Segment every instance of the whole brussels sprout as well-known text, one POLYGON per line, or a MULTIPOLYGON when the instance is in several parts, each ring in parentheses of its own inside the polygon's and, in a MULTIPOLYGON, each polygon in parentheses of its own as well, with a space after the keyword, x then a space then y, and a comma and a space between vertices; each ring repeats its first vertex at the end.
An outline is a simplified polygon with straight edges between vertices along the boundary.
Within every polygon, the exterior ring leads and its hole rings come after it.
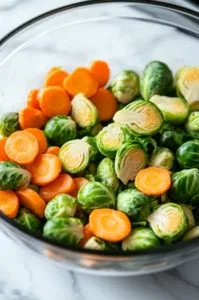
POLYGON ((184 240, 189 240, 194 238, 199 237, 199 226, 196 226, 196 227, 192 229, 188 232, 186 233, 183 239, 184 240))
POLYGON ((77 200, 71 196, 67 194, 59 194, 49 202, 48 203, 46 206, 45 211, 45 215, 46 219, 50 219, 56 217, 73 217, 75 214, 77 206, 77 200))
POLYGON ((133 221, 145 221, 148 216, 150 215, 151 211, 151 197, 146 195, 139 191, 135 189, 128 189, 118 194, 117 199, 117 210, 119 210, 125 213, 130 217, 131 217, 133 221))
POLYGON ((165 131, 163 132, 160 138, 159 145, 160 143, 160 146, 169 148, 170 149, 173 151, 176 151, 179 146, 180 146, 187 141, 191 139, 190 138, 187 133, 183 130, 178 128, 176 129, 165 131))
POLYGON ((93 105, 91 101, 86 98, 83 94, 77 94, 73 99, 71 103, 72 105, 72 117, 79 126, 79 127, 84 128, 91 127, 95 125, 97 123, 98 119, 98 113, 97 108, 93 105))
POLYGON ((182 98, 161 96, 157 95, 154 95, 151 99, 150 97, 150 102, 154 103, 161 111, 163 113, 164 119, 167 122, 171 124, 178 125, 183 124, 186 120, 188 116, 189 112, 189 106, 186 100, 182 99, 182 98))
POLYGON ((182 208, 184 212, 187 217, 188 223, 188 229, 190 230, 196 226, 194 216, 192 211, 189 207, 188 205, 184 204, 180 204, 180 205, 182 208))
POLYGON ((31 178, 31 176, 29 172, 16 163, 9 161, 1 161, 0 164, 0 190, 7 190, 11 189, 11 190, 15 189, 24 188, 28 186, 31 178))
POLYGON ((150 158, 149 163, 148 165, 151 167, 156 167, 165 168, 169 170, 172 169, 174 160, 175 159, 174 155, 168 148, 164 148, 158 147, 152 154, 150 158))
POLYGON ((41 233, 42 233, 43 224, 42 223, 40 219, 39 219, 28 210, 29 209, 24 208, 20 208, 18 212, 18 214, 16 218, 15 217, 15 221, 28 229, 34 232, 41 233))
POLYGON ((136 144, 124 143, 118 150, 116 154, 115 163, 115 171, 117 175, 118 178, 125 184, 127 184, 129 180, 134 180, 138 172, 142 169, 144 169, 147 164, 147 155, 145 151, 140 145, 135 143, 136 144))
POLYGON ((90 131, 90 135, 94 137, 98 135, 99 132, 103 129, 103 125, 99 123, 100 124, 96 124, 95 127, 94 125, 90 131))
POLYGON ((106 249, 106 245, 105 241, 104 241, 101 239, 97 237, 94 236, 92 237, 85 243, 84 247, 85 249, 100 250, 104 250, 106 249))
POLYGON ((3 137, 7 137, 11 135, 11 134, 19 129, 19 114, 15 112, 10 112, 12 113, 7 113, 1 116, 0 119, 0 135, 3 137))
POLYGON ((62 168, 63 166, 64 171, 74 174, 84 170, 88 166, 90 158, 92 151, 92 147, 86 142, 82 140, 76 140, 70 141, 64 144, 61 148, 59 153, 59 157, 62 163, 62 168))
POLYGON ((123 109, 119 111, 116 112, 113 118, 114 121, 118 124, 125 126, 126 130, 132 134, 136 134, 146 136, 152 135, 158 132, 162 126, 163 124, 163 116, 161 112, 157 106, 156 106, 151 102, 146 101, 142 100, 137 100, 129 104, 123 109))
POLYGON ((180 165, 183 169, 198 168, 199 168, 199 141, 197 140, 193 140, 186 142, 180 146, 177 150, 176 154, 177 160, 180 165))
POLYGON ((98 149, 96 139, 95 137, 87 136, 85 136, 82 140, 88 143, 92 148, 92 150, 90 158, 90 162, 95 162, 99 161, 102 157, 102 156, 98 149))
POLYGON ((115 172, 114 166, 114 162, 109 158, 104 158, 102 160, 98 166, 97 171, 97 180, 103 183, 112 189, 115 194, 118 190, 120 186, 120 183, 115 172))
POLYGON ((193 138, 199 139, 199 113, 198 111, 196 112, 191 112, 189 116, 185 125, 186 130, 190 135, 193 138))
POLYGON ((81 221, 79 219, 75 218, 70 218, 56 217, 58 218, 53 218, 48 220, 45 225, 43 231, 43 235, 48 238, 54 240, 65 243, 71 245, 78 245, 78 244, 83 237, 83 225, 81 221))
POLYGON ((151 153, 152 152, 157 148, 157 144, 155 140, 151 137, 146 137, 132 136, 132 142, 135 142, 141 144, 144 149, 147 153, 151 153))
POLYGON ((60 146, 60 147, 65 143, 76 138, 76 124, 71 118, 71 117, 63 115, 57 115, 49 120, 46 124, 44 129, 44 133, 47 138, 52 145, 60 146))
POLYGON ((122 249, 125 251, 130 251, 141 250, 150 249, 161 245, 159 239, 155 234, 150 228, 137 228, 133 229, 130 235, 125 238, 122 242, 122 249))
POLYGON ((81 187, 78 193, 77 199, 79 204, 80 204, 81 208, 89 213, 93 210, 95 209, 104 208, 113 208, 115 207, 116 199, 114 194, 112 190, 105 185, 99 182, 90 182, 88 183, 87 183, 81 187))
POLYGON ((141 76, 141 93, 145 100, 149 100, 153 95, 166 95, 170 93, 173 87, 173 78, 172 73, 168 66, 164 63, 159 61, 151 61, 145 68, 141 76))
POLYGON ((139 93, 140 88, 139 77, 134 71, 126 70, 118 74, 114 81, 111 84, 109 88, 118 101, 122 103, 128 103, 132 101, 139 93))
POLYGON ((162 239, 167 240, 171 242, 176 240, 182 237, 186 231, 188 227, 187 217, 186 216, 181 206, 175 203, 170 202, 170 203, 163 204, 158 207, 152 214, 148 216, 147 220, 148 220, 152 229, 157 236, 162 239))

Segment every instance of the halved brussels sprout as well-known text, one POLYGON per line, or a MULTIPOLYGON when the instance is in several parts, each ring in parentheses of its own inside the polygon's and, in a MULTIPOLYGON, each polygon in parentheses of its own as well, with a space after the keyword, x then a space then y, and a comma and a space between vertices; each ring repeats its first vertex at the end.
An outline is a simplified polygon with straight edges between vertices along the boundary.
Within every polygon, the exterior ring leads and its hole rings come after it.
POLYGON ((187 66, 183 67, 179 70, 178 71, 176 75, 176 83, 177 93, 179 97, 184 97, 187 101, 189 104, 191 112, 192 111, 199 110, 199 67, 190 67, 187 66))
POLYGON ((45 215, 46 219, 50 219, 56 217, 73 217, 75 214, 77 206, 77 200, 73 197, 67 194, 62 194, 58 195, 49 202, 48 203, 46 206, 45 211, 45 215))
POLYGON ((83 170, 88 166, 90 157, 92 152, 92 147, 86 142, 82 140, 76 140, 70 141, 64 144, 61 148, 59 153, 59 157, 62 163, 62 166, 65 171, 74 174, 79 172, 83 170))
POLYGON ((115 208, 116 198, 112 190, 105 185, 99 182, 89 182, 81 187, 78 193, 77 199, 82 209, 88 212, 88 213, 95 209, 104 208, 115 208))
POLYGON ((116 154, 115 163, 115 170, 118 178, 125 184, 127 184, 129 180, 134 180, 138 172, 142 169, 144 169, 147 164, 147 154, 143 148, 138 144, 134 143, 136 144, 124 143, 118 150, 116 154))
POLYGON ((156 167, 165 168, 169 170, 173 167, 173 163, 175 158, 173 153, 167 148, 164 148, 158 147, 152 154, 150 158, 149 163, 148 165, 151 167, 156 167))
POLYGON ((20 208, 17 217, 16 216, 15 221, 25 227, 30 230, 38 233, 42 233, 43 224, 42 223, 40 219, 39 219, 27 209, 25 208, 20 208))
POLYGON ((11 135, 11 134, 19 129, 19 114, 15 112, 10 112, 12 113, 7 113, 1 116, 0 119, 0 135, 3 137, 7 137, 11 135))
POLYGON ((100 250, 104 250, 106 249, 106 245, 105 241, 104 241, 101 239, 97 237, 94 236, 92 237, 85 243, 84 247, 85 249, 100 250))
POLYGON ((186 216, 181 206, 175 203, 167 203, 159 206, 152 214, 148 216, 147 220, 148 220, 152 229, 157 236, 162 239, 170 241, 174 241, 182 237, 183 235, 186 231, 188 227, 187 217, 186 216))
POLYGON ((97 171, 97 180, 98 180, 106 185, 112 189, 115 194, 118 190, 120 186, 120 183, 115 172, 114 166, 114 162, 109 158, 104 158, 100 163, 98 166, 97 171))
POLYGON ((159 142, 160 146, 169 148, 170 149, 173 151, 176 151, 179 146, 180 146, 187 141, 191 139, 190 138, 187 133, 183 130, 178 128, 173 128, 175 129, 169 130, 164 131, 161 135, 160 140, 159 142))
POLYGON ((119 210, 123 212, 133 219, 133 221, 145 221, 148 216, 150 215, 151 211, 151 197, 146 195, 139 191, 135 189, 128 189, 118 194, 117 199, 117 210, 119 210))
POLYGON ((44 133, 47 138, 52 145, 61 146, 65 143, 76 138, 76 124, 71 118, 71 117, 63 115, 57 115, 49 120, 46 124, 44 129, 44 133))
POLYGON ((78 125, 82 128, 91 127, 95 125, 97 123, 98 119, 98 113, 97 108, 93 105, 91 101, 86 98, 83 94, 77 94, 73 99, 71 103, 72 105, 72 117, 78 125))
POLYGON ((96 138, 94 137, 89 136, 85 136, 82 140, 88 143, 92 148, 90 159, 90 162, 94 162, 99 161, 102 157, 101 153, 100 153, 98 148, 97 145, 96 138))
POLYGON ((100 124, 96 124, 95 127, 94 125, 90 131, 90 135, 94 137, 98 135, 99 132, 103 129, 103 125, 99 123, 100 124))
POLYGON ((191 112, 189 116, 185 125, 186 130, 190 135, 193 138, 199 139, 199 112, 191 112))
POLYGON ((133 71, 127 70, 120 73, 119 73, 115 79, 111 84, 109 88, 118 101, 122 103, 128 103, 132 101, 139 93, 140 87, 139 80, 139 76, 133 71))
POLYGON ((141 100, 137 100, 129 104, 123 109, 119 111, 114 115, 113 120, 118 124, 125 126, 126 129, 132 134, 136 134, 146 136, 152 135, 159 131, 163 124, 163 116, 159 108, 152 103, 147 101, 141 100))
POLYGON ((177 150, 176 155, 178 162, 182 168, 186 169, 195 168, 199 168, 199 141, 197 140, 191 140, 181 145, 177 150))
POLYGON ((75 218, 70 218, 56 217, 58 218, 53 218, 48 220, 45 225, 43 231, 43 235, 48 238, 54 240, 65 243, 71 245, 78 245, 78 244, 83 237, 83 225, 81 221, 79 219, 75 218))
POLYGON ((0 190, 4 190, 24 188, 28 186, 30 182, 31 176, 31 174, 25 169, 16 163, 9 161, 1 161, 0 164, 0 190))
POLYGON ((145 100, 149 100, 153 95, 166 95, 171 92, 171 91, 173 87, 173 76, 171 71, 168 66, 164 63, 159 61, 151 61, 145 68, 141 76, 141 93, 145 100))
POLYGON ((161 245, 159 239, 155 234, 150 228, 136 228, 132 230, 131 234, 122 241, 122 248, 125 252, 126 251, 143 250, 153 248, 161 245))
POLYGON ((184 240, 189 240, 194 238, 199 237, 199 226, 196 226, 196 227, 192 229, 188 232, 186 233, 183 239, 184 240))
POLYGON ((184 212, 187 217, 188 223, 188 229, 190 230, 196 226, 194 216, 192 211, 188 205, 184 204, 180 204, 180 205, 182 208, 184 212))
POLYGON ((163 113, 164 119, 167 122, 171 124, 178 125, 183 124, 186 120, 188 116, 189 112, 189 106, 186 100, 179 98, 175 97, 175 98, 163 96, 155 95, 151 98, 150 97, 150 102, 154 103, 161 111, 163 113))

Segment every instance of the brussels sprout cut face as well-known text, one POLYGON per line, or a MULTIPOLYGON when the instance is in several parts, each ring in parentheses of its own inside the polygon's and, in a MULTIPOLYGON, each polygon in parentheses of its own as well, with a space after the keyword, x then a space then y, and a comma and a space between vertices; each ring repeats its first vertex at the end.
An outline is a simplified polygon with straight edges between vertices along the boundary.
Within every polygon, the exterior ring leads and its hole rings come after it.
POLYGON ((56 217, 73 217, 75 214, 77 206, 77 200, 71 196, 66 194, 62 194, 58 195, 47 204, 45 211, 45 215, 46 219, 50 219, 56 217))
POLYGON ((115 172, 114 166, 114 162, 109 158, 104 158, 100 163, 98 166, 97 171, 97 179, 109 187, 116 193, 118 190, 120 186, 120 183, 115 172))
POLYGON ((143 135, 145 136, 152 135, 159 131, 163 123, 163 118, 162 114, 158 108, 152 103, 147 101, 142 100, 138 100, 133 102, 128 105, 123 109, 117 112, 116 113, 113 119, 116 123, 122 125, 126 127, 130 133, 135 134, 143 135))
POLYGON ((197 140, 191 140, 181 145, 178 149, 176 153, 177 159, 182 168, 186 169, 193 168, 199 168, 199 141, 197 140))
POLYGON ((19 114, 14 112, 12 113, 7 113, 0 117, 0 135, 4 137, 8 137, 9 136, 14 132, 18 130, 19 126, 19 114))
POLYGON ((191 112, 185 125, 185 127, 188 133, 194 138, 199 139, 199 112, 191 112))
POLYGON ((85 243, 84 247, 85 249, 100 250, 105 250, 106 246, 105 240, 104 242, 102 239, 96 237, 92 237, 85 243))
POLYGON ((173 164, 175 158, 172 152, 167 148, 157 148, 153 153, 149 161, 149 166, 152 167, 156 167, 165 168, 169 170, 172 168, 173 164))

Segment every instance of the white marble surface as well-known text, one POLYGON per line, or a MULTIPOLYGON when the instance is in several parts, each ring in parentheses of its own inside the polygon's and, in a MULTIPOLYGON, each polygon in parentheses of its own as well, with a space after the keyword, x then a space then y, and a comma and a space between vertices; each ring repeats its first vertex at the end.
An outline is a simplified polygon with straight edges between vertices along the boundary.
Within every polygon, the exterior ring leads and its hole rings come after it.
MULTIPOLYGON (((161 300, 199 300, 199 260, 195 260, 170 271, 151 275, 135 277, 121 278, 109 278, 79 274, 72 272, 62 270, 34 255, 22 249, 0 232, 0 300, 42 300, 46 299, 51 300, 63 300, 67 299, 72 300, 118 300, 122 298, 129 300, 150 300, 154 299, 161 300)), ((69 3, 74 1, 62 0, 0 0, 0 37, 16 26, 32 17, 49 9, 69 3)), ((175 2, 179 4, 186 5, 184 1, 176 0, 175 2)))

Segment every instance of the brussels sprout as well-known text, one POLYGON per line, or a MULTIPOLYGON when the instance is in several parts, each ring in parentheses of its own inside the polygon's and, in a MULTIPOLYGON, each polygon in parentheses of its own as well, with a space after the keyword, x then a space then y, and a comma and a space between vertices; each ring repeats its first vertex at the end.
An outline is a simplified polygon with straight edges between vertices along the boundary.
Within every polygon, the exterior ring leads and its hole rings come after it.
POLYGON ((42 232, 43 225, 41 221, 27 209, 25 208, 20 208, 17 217, 15 219, 17 223, 18 223, 30 230, 35 232, 40 233, 42 232))
POLYGON ((125 252, 126 251, 143 250, 153 248, 159 246, 160 246, 160 240, 150 228, 136 228, 134 229, 133 229, 130 235, 125 238, 122 242, 122 248, 125 252))
POLYGON ((117 210, 119 210, 125 213, 130 217, 131 217, 133 221, 145 221, 148 216, 150 215, 151 211, 151 197, 150 197, 135 189, 128 189, 118 194, 117 199, 117 210))
POLYGON ((115 194, 118 190, 120 186, 120 183, 115 172, 114 166, 114 162, 109 158, 104 158, 100 163, 98 166, 97 171, 97 180, 98 180, 106 185, 112 189, 115 194))
POLYGON ((196 226, 194 216, 192 211, 189 207, 188 205, 184 204, 180 204, 180 205, 182 208, 184 212, 187 217, 188 223, 188 229, 190 230, 196 226))
POLYGON ((67 194, 59 194, 49 202, 48 203, 45 209, 45 215, 46 219, 50 219, 56 217, 73 217, 75 214, 77 206, 77 200, 71 196, 67 194))
POLYGON ((144 137, 132 136, 132 141, 141 144, 144 149, 147 153, 151 153, 152 152, 157 148, 157 144, 155 140, 153 138, 149 137, 144 137))
POLYGON ((45 225, 43 231, 43 235, 48 238, 53 240, 57 240, 57 241, 72 245, 77 245, 83 237, 83 225, 81 221, 79 219, 75 218, 67 218, 60 217, 56 218, 53 218, 48 220, 45 225))
POLYGON ((188 232, 186 233, 183 239, 184 240, 189 240, 194 238, 199 237, 199 226, 196 226, 196 227, 192 229, 188 232))
POLYGON ((90 135, 94 137, 98 135, 99 132, 103 129, 103 125, 99 123, 100 124, 97 124, 93 127, 92 128, 90 131, 90 135))
POLYGON ((110 189, 105 185, 101 183, 97 182, 89 182, 81 187, 78 193, 77 199, 82 209, 88 212, 88 213, 95 209, 104 208, 113 208, 115 207, 116 199, 114 194, 111 189, 110 189))
POLYGON ((7 137, 11 135, 11 134, 19 129, 19 121, 18 123, 19 118, 19 114, 15 112, 11 112, 13 113, 7 113, 1 116, 0 119, 0 135, 3 137, 7 137))
POLYGON ((92 174, 86 174, 85 177, 86 179, 92 182, 93 182, 97 181, 95 180, 95 176, 92 174))
POLYGON ((193 138, 199 139, 199 112, 191 112, 189 116, 185 125, 186 130, 190 135, 193 138))
POLYGON ((161 111, 163 113, 164 119, 167 122, 171 124, 178 125, 183 124, 186 120, 188 116, 189 112, 189 106, 186 100, 185 100, 181 98, 173 98, 164 96, 154 95, 151 99, 150 97, 150 102, 154 103, 161 111))
POLYGON ((147 163, 147 155, 145 151, 140 145, 135 143, 136 144, 124 143, 118 150, 116 154, 115 165, 115 170, 118 178, 125 184, 127 184, 129 180, 134 180, 138 172, 142 169, 144 169, 147 163))
POLYGON ((31 177, 30 173, 19 165, 13 162, 9 161, 1 161, 0 164, 0 190, 4 190, 24 188, 28 186, 30 181, 31 177))
POLYGON ((102 157, 101 153, 99 151, 97 146, 96 139, 95 137, 87 136, 85 136, 82 140, 88 143, 92 148, 90 159, 90 162, 94 162, 99 161, 102 157))
POLYGON ((199 110, 199 67, 191 67, 185 66, 178 71, 176 75, 176 83, 177 95, 180 97, 184 97, 187 101, 189 103, 190 109, 191 111, 198 110, 199 110))
POLYGON ((163 132, 160 138, 160 143, 159 141, 160 146, 169 148, 170 149, 173 151, 176 151, 179 146, 180 146, 187 141, 191 139, 190 138, 187 133, 183 130, 178 128, 176 129, 165 131, 163 132))
POLYGON ((91 101, 86 98, 83 94, 77 94, 73 99, 71 103, 72 105, 72 117, 79 126, 79 127, 84 128, 91 127, 95 125, 97 123, 98 119, 98 113, 97 108, 93 105, 91 101))
POLYGON ((171 92, 171 91, 173 87, 173 78, 171 70, 169 69, 167 65, 162 62, 158 61, 151 61, 145 68, 141 76, 141 93, 145 100, 149 100, 153 95, 166 95, 171 92))
POLYGON ((156 167, 165 168, 169 170, 173 167, 173 163, 175 158, 173 153, 167 148, 162 148, 158 147, 152 154, 151 159, 150 157, 149 164, 147 164, 151 167, 156 167))
POLYGON ((119 74, 117 76, 110 86, 109 88, 118 101, 122 103, 128 103, 132 101, 139 93, 140 87, 139 81, 139 77, 136 73, 132 71, 126 70, 127 71, 123 71, 119 74))
POLYGON ((187 218, 181 206, 175 203, 167 203, 159 206, 152 214, 148 216, 148 220, 152 229, 159 238, 170 241, 174 241, 182 237, 186 230, 187 230, 188 226, 187 218))
POLYGON ((197 140, 191 140, 181 145, 177 150, 176 154, 177 160, 181 167, 185 169, 194 168, 199 168, 199 141, 197 140))
POLYGON ((44 129, 44 133, 45 135, 52 145, 61 146, 65 143, 76 138, 76 124, 71 118, 71 117, 63 115, 57 115, 49 120, 46 124, 44 129))
POLYGON ((76 140, 70 141, 64 144, 61 148, 59 153, 59 157, 62 163, 62 166, 65 171, 74 174, 84 170, 88 166, 90 157, 92 152, 92 147, 86 142, 82 140, 76 140))
POLYGON ((163 124, 163 116, 161 112, 158 107, 157 107, 152 103, 147 101, 141 100, 137 100, 129 104, 123 109, 119 111, 114 115, 113 120, 118 124, 125 126, 126 129, 132 134, 136 134, 146 136, 152 135, 159 131, 161 127, 163 124))
POLYGON ((94 236, 92 237, 85 243, 84 247, 85 249, 100 250, 104 250, 106 249, 106 245, 105 241, 104 241, 101 239, 97 237, 94 236))

